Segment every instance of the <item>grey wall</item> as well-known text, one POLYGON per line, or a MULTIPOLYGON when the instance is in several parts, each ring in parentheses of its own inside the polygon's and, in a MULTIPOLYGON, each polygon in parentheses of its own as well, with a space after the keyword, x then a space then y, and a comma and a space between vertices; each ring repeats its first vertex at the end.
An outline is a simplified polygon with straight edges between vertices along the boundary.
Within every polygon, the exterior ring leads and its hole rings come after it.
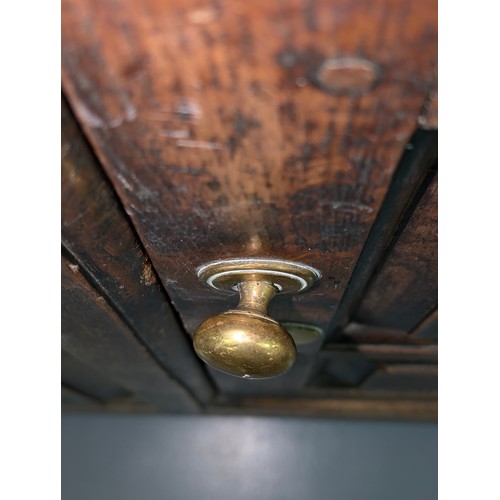
POLYGON ((290 500, 329 499, 352 500, 432 500, 437 498, 437 425, 422 423, 401 423, 237 417, 189 417, 98 415, 65 415, 62 422, 62 500, 148 500, 171 499, 290 500))

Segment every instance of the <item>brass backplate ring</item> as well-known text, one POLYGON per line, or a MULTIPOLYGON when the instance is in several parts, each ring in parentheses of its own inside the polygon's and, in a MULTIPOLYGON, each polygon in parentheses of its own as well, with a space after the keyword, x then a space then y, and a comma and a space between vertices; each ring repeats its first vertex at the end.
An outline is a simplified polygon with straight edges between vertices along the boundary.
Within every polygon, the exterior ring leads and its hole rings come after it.
POLYGON ((297 262, 274 259, 256 258, 234 259, 216 261, 200 266, 197 270, 197 274, 200 280, 215 289, 225 291, 237 291, 238 284, 245 281, 265 281, 273 284, 278 290, 278 294, 297 293, 306 290, 321 278, 321 272, 310 266, 297 262))

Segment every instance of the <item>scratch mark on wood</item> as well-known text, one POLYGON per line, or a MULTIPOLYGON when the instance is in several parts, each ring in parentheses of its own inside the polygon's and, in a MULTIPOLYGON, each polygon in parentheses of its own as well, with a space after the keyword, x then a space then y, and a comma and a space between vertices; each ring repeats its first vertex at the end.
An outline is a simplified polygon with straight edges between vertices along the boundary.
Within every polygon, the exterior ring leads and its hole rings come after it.
POLYGON ((182 119, 187 121, 191 121, 198 120, 202 116, 202 112, 201 108, 196 101, 191 99, 183 98, 177 101, 174 108, 174 113, 178 115, 182 119))
POLYGON ((82 212, 76 217, 70 221, 68 222, 63 222, 63 227, 67 228, 68 227, 72 225, 82 218, 85 214, 82 212))
POLYGON ((131 122, 135 120, 137 116, 137 110, 132 104, 128 103, 125 107, 123 114, 120 116, 106 120, 100 117, 87 107, 81 103, 77 103, 79 118, 87 125, 92 128, 109 129, 117 128, 125 122, 131 122))
POLYGON ((356 211, 358 210, 360 211, 364 211, 368 213, 372 213, 373 212, 373 208, 367 205, 354 203, 340 202, 333 202, 331 206, 335 209, 348 209, 356 211))
POLYGON ((176 146, 184 148, 190 148, 209 149, 213 150, 218 149, 223 149, 222 145, 218 143, 206 141, 183 140, 176 140, 176 146))
POLYGON ((120 182, 127 190, 132 191, 133 191, 133 186, 126 180, 124 176, 118 173, 117 176, 117 177, 120 182))
POLYGON ((166 130, 160 133, 161 136, 176 139, 186 139, 190 136, 190 132, 187 130, 166 130))

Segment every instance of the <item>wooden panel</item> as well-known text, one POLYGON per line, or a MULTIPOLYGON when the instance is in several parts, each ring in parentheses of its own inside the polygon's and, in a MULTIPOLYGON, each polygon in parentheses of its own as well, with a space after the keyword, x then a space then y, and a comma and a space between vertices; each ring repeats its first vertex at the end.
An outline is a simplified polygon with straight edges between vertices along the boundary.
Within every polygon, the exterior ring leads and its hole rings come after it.
POLYGON ((429 176, 435 169, 437 158, 438 139, 436 131, 425 131, 419 129, 414 134, 407 145, 393 177, 386 196, 350 278, 348 286, 336 311, 330 327, 326 341, 341 341, 341 336, 347 333, 348 323, 362 301, 371 278, 383 261, 387 250, 390 246, 395 233, 404 220, 409 207, 421 194, 421 190, 429 176))
POLYGON ((93 368, 86 365, 63 350, 61 356, 61 377, 63 386, 70 388, 101 402, 105 402, 117 398, 121 398, 131 393, 110 380, 104 375, 98 372, 93 368))
POLYGON ((185 389, 172 379, 166 373, 109 306, 104 298, 97 293, 82 276, 76 265, 63 258, 62 265, 62 348, 84 364, 91 366, 100 371, 117 384, 127 389, 139 398, 161 410, 175 412, 194 412, 198 410, 198 406, 185 389))
POLYGON ((269 256, 299 260, 320 267, 325 276, 319 287, 304 296, 277 299, 272 309, 279 319, 311 322, 326 328, 341 297, 405 145, 414 130, 433 75, 429 62, 436 59, 436 4, 429 0, 415 4, 405 0, 319 1, 306 6, 303 2, 223 1, 215 5, 197 2, 64 0, 63 5, 63 87, 103 163, 189 332, 208 316, 226 308, 230 301, 223 295, 210 294, 196 281, 195 268, 204 262, 224 257, 269 256), (335 69, 340 55, 348 57, 355 70, 347 78, 335 69), (344 83, 343 90, 335 86, 339 75, 344 83))
POLYGON ((214 393, 200 361, 193 352, 189 338, 179 324, 150 262, 141 247, 127 217, 103 175, 96 160, 64 99, 62 105, 62 237, 63 245, 77 261, 79 266, 90 276, 100 291, 108 297, 140 338, 151 350, 157 359, 173 377, 182 382, 198 401, 207 403, 214 393))
POLYGON ((386 259, 382 268, 371 284, 362 303, 355 316, 356 321, 385 327, 409 331, 437 307, 437 174, 433 179, 386 259))

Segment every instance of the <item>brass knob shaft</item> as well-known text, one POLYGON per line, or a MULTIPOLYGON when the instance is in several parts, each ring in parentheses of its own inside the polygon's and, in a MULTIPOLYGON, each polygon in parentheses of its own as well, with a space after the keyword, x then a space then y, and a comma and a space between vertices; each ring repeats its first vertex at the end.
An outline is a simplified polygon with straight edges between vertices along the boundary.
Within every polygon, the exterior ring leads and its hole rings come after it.
POLYGON ((193 337, 194 349, 201 359, 219 371, 243 378, 269 378, 283 374, 291 368, 296 358, 296 348, 293 339, 283 327, 268 314, 269 303, 277 293, 294 293, 306 289, 320 277, 320 272, 306 265, 291 262, 266 259, 236 259, 229 261, 220 261, 201 267, 198 272, 200 278, 214 288, 240 292, 240 302, 236 308, 209 318, 198 327, 193 337))

